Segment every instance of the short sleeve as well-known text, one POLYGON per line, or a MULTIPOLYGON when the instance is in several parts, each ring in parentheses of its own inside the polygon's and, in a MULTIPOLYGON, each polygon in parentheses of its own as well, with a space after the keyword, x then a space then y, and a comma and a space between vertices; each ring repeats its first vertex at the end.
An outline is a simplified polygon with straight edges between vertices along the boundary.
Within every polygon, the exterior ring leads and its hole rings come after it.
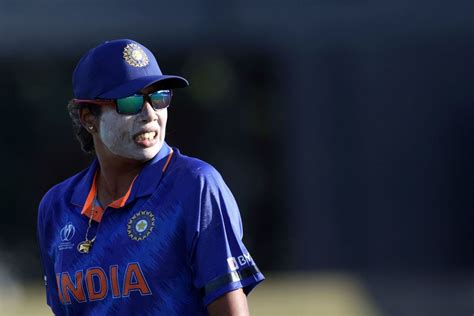
POLYGON ((37 226, 37 238, 40 250, 40 255, 43 267, 44 277, 44 281, 46 292, 46 297, 47 303, 51 308, 55 315, 61 315, 61 309, 59 300, 57 283, 55 275, 52 261, 51 257, 48 252, 48 247, 45 242, 45 237, 46 235, 44 229, 45 225, 44 221, 46 198, 43 198, 40 204, 39 208, 37 226))
POLYGON ((190 219, 188 235, 192 233, 190 263, 193 271, 194 285, 203 291, 203 301, 206 306, 217 298, 230 291, 242 288, 247 295, 264 278, 242 241, 243 233, 241 218, 237 204, 232 194, 220 175, 215 169, 209 166, 203 170, 204 174, 200 175, 199 191, 192 195, 189 205, 192 209, 193 203, 198 211, 193 213, 190 219))

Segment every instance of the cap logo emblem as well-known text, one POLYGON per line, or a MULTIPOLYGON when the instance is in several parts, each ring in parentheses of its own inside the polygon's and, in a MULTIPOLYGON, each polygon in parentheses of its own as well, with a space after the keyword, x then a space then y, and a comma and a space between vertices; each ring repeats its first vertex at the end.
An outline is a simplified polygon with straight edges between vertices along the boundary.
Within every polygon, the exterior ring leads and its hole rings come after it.
POLYGON ((128 64, 134 67, 144 67, 148 65, 149 61, 148 57, 142 48, 138 45, 134 43, 132 43, 127 45, 124 49, 123 53, 123 57, 128 64))

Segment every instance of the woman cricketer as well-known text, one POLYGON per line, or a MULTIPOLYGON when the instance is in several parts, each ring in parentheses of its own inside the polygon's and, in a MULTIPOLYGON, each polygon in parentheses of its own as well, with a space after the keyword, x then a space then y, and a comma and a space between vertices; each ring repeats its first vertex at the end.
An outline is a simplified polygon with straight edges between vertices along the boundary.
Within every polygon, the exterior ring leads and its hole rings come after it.
POLYGON ((180 76, 163 75, 154 56, 146 47, 132 40, 124 39, 108 41, 92 49, 81 58, 73 73, 74 98, 68 106, 75 133, 84 151, 95 154, 96 158, 87 169, 56 185, 45 194, 39 206, 38 223, 38 236, 44 270, 48 305, 56 315, 249 315, 246 296, 264 278, 242 242, 242 224, 236 201, 220 175, 212 166, 198 159, 186 156, 165 142, 168 111, 174 89, 187 87, 188 81, 180 76))

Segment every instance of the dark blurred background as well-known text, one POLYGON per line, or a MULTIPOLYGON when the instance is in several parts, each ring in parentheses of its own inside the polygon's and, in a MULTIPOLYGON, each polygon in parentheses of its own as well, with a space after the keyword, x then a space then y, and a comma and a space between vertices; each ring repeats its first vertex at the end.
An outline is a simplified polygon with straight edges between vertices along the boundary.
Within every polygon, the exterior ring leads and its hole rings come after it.
POLYGON ((0 243, 0 264, 22 280, 42 279, 35 236, 37 206, 43 194, 53 185, 86 167, 92 158, 82 153, 73 135, 65 104, 72 98, 71 75, 77 61, 89 49, 108 39, 133 38, 153 50, 164 73, 179 74, 191 80, 191 87, 176 92, 169 115, 167 142, 184 152, 213 164, 221 173, 239 202, 245 229, 245 242, 262 271, 347 271, 362 278, 381 311, 388 315, 471 315, 474 311, 474 198, 473 191, 474 129, 474 3, 470 1, 350 1, 346 0, 280 1, 177 1, 173 2, 79 1, 50 0, 46 2, 0 1, 0 51, 2 116, 1 133, 3 176, 1 183, 2 212, 0 243))

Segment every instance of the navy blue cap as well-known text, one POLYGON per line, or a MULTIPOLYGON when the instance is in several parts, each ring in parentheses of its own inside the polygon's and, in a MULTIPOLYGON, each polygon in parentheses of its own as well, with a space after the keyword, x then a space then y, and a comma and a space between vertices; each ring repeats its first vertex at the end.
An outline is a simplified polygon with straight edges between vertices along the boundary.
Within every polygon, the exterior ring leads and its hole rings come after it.
POLYGON ((170 75, 163 75, 153 54, 144 46, 130 39, 120 39, 118 40, 108 41, 88 51, 79 61, 73 73, 72 81, 74 94, 75 98, 82 99, 114 99, 126 97, 137 93, 142 89, 160 81, 160 88, 167 89, 183 88, 189 85, 188 81, 180 76, 170 75))

